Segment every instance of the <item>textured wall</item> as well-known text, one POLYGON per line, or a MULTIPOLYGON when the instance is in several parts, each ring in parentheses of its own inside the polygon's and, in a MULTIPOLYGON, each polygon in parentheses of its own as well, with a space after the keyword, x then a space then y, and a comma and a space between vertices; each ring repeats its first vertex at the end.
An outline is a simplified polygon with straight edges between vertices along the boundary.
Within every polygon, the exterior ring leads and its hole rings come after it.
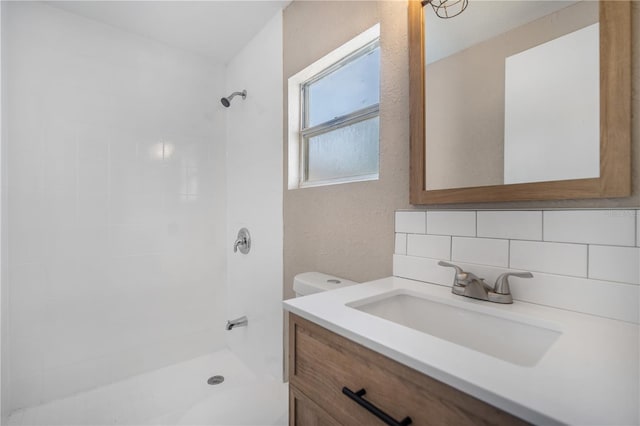
MULTIPOLYGON (((381 23, 381 88, 380 111, 380 180, 292 190, 287 190, 286 175, 284 182, 284 298, 293 297, 292 281, 295 274, 307 271, 321 271, 357 281, 364 281, 391 275, 392 267, 394 209, 408 208, 408 181, 409 143, 407 24, 407 6, 405 2, 294 1, 284 12, 284 82, 291 76, 376 23, 381 23)), ((287 154, 285 142, 284 158, 286 171, 287 154)))

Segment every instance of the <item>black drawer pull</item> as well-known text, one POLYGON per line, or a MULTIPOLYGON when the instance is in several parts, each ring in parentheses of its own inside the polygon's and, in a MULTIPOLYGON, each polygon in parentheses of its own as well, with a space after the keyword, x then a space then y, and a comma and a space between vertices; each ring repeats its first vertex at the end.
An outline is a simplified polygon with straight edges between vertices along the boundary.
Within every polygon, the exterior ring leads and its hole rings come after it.
POLYGON ((399 421, 396 420, 370 402, 364 399, 363 397, 366 393, 365 388, 361 389, 355 393, 346 387, 343 387, 341 392, 377 417, 386 424, 390 426, 406 426, 411 424, 412 422, 411 418, 407 416, 403 420, 399 421))

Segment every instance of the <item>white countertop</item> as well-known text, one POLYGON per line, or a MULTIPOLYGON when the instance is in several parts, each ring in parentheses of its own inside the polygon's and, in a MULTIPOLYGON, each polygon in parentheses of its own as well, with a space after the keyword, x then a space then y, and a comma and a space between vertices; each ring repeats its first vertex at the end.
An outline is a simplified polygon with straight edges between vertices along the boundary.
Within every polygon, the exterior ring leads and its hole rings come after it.
MULTIPOLYGON (((517 301, 511 305, 501 305, 453 295, 448 287, 393 277, 331 291, 284 301, 285 309, 345 337, 499 408, 535 424, 624 425, 637 425, 640 420, 640 328, 634 324, 517 301), (514 364, 346 306, 349 303, 395 290, 405 290, 443 299, 460 305, 460 301, 510 315, 521 315, 558 324, 562 333, 537 364, 529 367, 514 364)), ((501 339, 500 332, 496 330, 495 339, 501 339)))

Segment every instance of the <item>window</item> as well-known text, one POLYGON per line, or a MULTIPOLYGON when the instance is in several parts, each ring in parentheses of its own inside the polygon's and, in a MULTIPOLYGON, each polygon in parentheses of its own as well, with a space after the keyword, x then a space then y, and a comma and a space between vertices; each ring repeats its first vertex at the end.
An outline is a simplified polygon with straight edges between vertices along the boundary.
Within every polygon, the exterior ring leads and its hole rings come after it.
POLYGON ((377 25, 289 79, 289 189, 377 179, 379 170, 379 132, 380 62, 379 29, 377 25))

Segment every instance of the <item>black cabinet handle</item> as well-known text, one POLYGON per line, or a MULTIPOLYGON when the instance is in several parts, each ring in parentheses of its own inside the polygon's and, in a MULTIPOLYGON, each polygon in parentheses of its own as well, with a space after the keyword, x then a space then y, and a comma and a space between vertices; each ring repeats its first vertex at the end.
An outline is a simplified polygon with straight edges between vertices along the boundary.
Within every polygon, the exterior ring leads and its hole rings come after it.
POLYGON ((399 421, 396 420, 370 402, 364 399, 363 396, 367 393, 364 388, 356 392, 351 391, 348 387, 343 387, 341 392, 377 417, 386 424, 390 426, 406 426, 411 424, 412 422, 411 418, 407 416, 403 420, 399 421))

